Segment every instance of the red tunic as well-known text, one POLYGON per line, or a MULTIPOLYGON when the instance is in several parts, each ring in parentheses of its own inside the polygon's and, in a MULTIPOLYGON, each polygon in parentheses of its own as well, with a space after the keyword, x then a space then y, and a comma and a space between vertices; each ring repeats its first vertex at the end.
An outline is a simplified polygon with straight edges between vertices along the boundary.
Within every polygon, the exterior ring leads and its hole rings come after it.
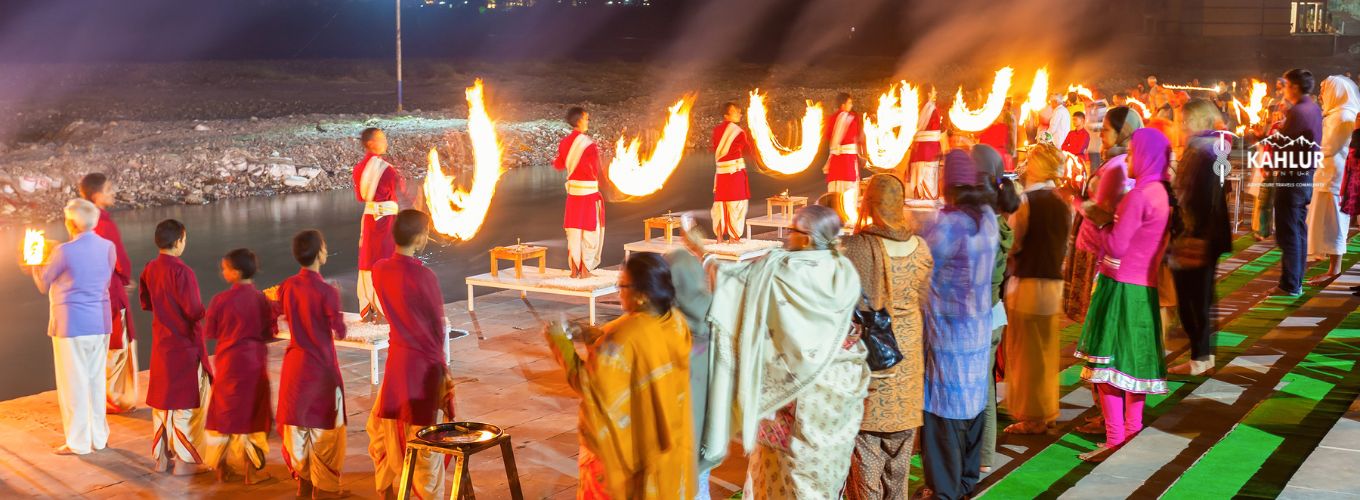
MULTIPOLYGON (((153 331, 147 404, 153 408, 163 410, 191 409, 199 407, 199 369, 206 352, 199 324, 206 312, 201 302, 199 287, 193 272, 180 258, 165 254, 160 254, 145 266, 140 278, 140 300, 142 309, 152 313, 153 331)), ((210 367, 202 366, 204 370, 210 372, 210 367)))
MULTIPOLYGON (((377 217, 366 213, 362 216, 358 261, 359 270, 370 270, 372 265, 379 260, 391 256, 395 251, 395 245, 392 234, 392 226, 395 222, 394 215, 377 217)), ((363 174, 369 162, 375 155, 369 153, 353 168, 353 177, 356 199, 361 202, 397 202, 399 193, 404 190, 405 181, 396 167, 388 164, 376 182, 371 199, 366 199, 363 182, 363 174)))
POLYGON ((998 121, 982 131, 978 137, 979 143, 988 145, 994 148, 1000 155, 1003 161, 1004 169, 1007 172, 1014 172, 1013 159, 1009 152, 1009 146, 1011 138, 1011 133, 1009 125, 1006 122, 998 121))
POLYGON ((432 425, 436 423, 436 413, 441 407, 440 394, 446 372, 446 362, 444 354, 444 319, 443 300, 435 274, 415 258, 398 254, 376 264, 373 271, 374 287, 391 326, 388 357, 379 395, 378 417, 399 420, 409 425, 432 425))
MULTIPOLYGON (((558 153, 552 166, 558 170, 568 170, 568 194, 566 200, 563 227, 594 231, 604 225, 603 199, 598 190, 600 179, 600 158, 598 146, 592 142, 589 146, 584 147, 574 165, 569 164, 572 146, 578 136, 584 136, 581 132, 574 130, 560 142, 558 153), (594 185, 593 192, 587 187, 594 185), (579 194, 572 194, 574 190, 579 194)), ((590 139, 586 135, 583 140, 590 139)))
POLYGON ((317 429, 334 429, 337 417, 336 390, 344 388, 333 340, 344 338, 346 331, 340 307, 339 292, 324 280, 319 273, 302 268, 299 273, 286 279, 279 287, 279 300, 282 311, 288 323, 291 340, 286 350, 281 370, 277 417, 281 424, 317 429))
POLYGON ((1071 130, 1065 139, 1061 149, 1074 155, 1084 164, 1089 163, 1089 157, 1087 153, 1087 149, 1089 145, 1090 137, 1089 132, 1084 129, 1071 130))
POLYGON ((129 299, 126 287, 131 281, 131 263, 124 246, 119 229, 106 210, 101 210, 99 220, 94 230, 97 235, 113 243, 116 256, 116 263, 113 276, 110 281, 110 302, 113 313, 113 334, 110 338, 109 349, 123 349, 125 345, 124 338, 135 338, 135 328, 131 315, 119 312, 129 306, 129 299))
POLYGON ((748 136, 737 124, 725 121, 714 128, 713 136, 713 147, 720 172, 715 174, 714 193, 714 201, 740 201, 749 199, 749 183, 744 165, 744 153, 750 148, 748 136), (727 148, 725 154, 718 149, 722 146, 724 134, 728 127, 735 127, 736 131, 727 148), (742 160, 743 165, 740 169, 730 173, 721 173, 725 162, 732 162, 742 160))
POLYGON ((206 337, 217 340, 216 351, 213 359, 215 379, 205 422, 205 428, 224 434, 243 434, 268 431, 271 414, 267 355, 267 344, 277 331, 276 315, 265 295, 250 284, 237 283, 213 298, 207 311, 204 332, 206 337))
POLYGON ((937 107, 928 102, 923 110, 924 120, 915 137, 909 153, 909 163, 924 162, 939 162, 942 152, 940 141, 940 136, 943 125, 942 117, 937 107))
POLYGON ((858 147, 862 133, 862 127, 859 115, 849 112, 839 111, 831 116, 826 124, 826 134, 831 148, 826 175, 826 182, 843 181, 857 182, 859 178, 858 147), (836 125, 842 115, 849 115, 849 122, 839 140, 835 137, 836 125), (838 153, 838 151, 854 151, 852 152, 838 153))

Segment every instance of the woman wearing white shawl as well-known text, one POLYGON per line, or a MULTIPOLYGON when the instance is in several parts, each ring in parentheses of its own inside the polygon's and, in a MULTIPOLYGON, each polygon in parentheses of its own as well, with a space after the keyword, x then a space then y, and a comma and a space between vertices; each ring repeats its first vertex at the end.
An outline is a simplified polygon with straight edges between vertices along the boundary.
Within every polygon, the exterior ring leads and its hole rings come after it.
POLYGON ((1308 254, 1315 260, 1329 259, 1329 268, 1327 272, 1311 280, 1309 284, 1320 284, 1335 278, 1341 273, 1341 257, 1346 251, 1345 241, 1349 224, 1349 216, 1340 210, 1340 196, 1351 135, 1355 128, 1357 114, 1360 110, 1360 90, 1353 81, 1343 76, 1332 75, 1322 82, 1320 101, 1324 116, 1321 148, 1322 164, 1314 173, 1313 198, 1307 215, 1308 237, 1308 254))
POLYGON ((837 498, 848 474, 855 438, 860 426, 869 377, 864 348, 851 333, 851 313, 862 295, 858 271, 835 248, 842 221, 831 208, 810 205, 796 212, 786 250, 777 250, 750 264, 728 264, 718 268, 712 305, 709 314, 714 354, 704 435, 700 448, 702 467, 712 467, 723 460, 733 435, 739 432, 744 449, 750 454, 744 499, 837 498))

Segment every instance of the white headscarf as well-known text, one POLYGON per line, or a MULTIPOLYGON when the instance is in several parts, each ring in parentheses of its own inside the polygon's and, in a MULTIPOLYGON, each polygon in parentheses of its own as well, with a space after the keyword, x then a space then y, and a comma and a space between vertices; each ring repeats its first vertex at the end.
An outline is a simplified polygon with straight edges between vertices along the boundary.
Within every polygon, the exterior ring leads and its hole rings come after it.
POLYGON ((1331 75, 1321 83, 1321 100, 1324 116, 1339 112, 1343 113, 1342 121, 1353 121, 1360 110, 1360 88, 1349 78, 1337 75, 1331 75))

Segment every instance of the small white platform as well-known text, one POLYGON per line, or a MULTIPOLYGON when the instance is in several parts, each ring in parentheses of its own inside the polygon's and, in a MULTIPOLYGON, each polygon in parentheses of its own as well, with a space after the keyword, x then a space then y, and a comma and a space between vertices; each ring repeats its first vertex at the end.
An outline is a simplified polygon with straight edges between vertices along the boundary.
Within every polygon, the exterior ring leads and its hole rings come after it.
MULTIPOLYGON (((585 279, 572 279, 568 270, 548 268, 541 273, 530 268, 525 270, 522 278, 516 278, 508 273, 501 273, 497 276, 486 273, 466 278, 468 311, 474 311, 474 287, 488 287, 521 291, 521 296, 528 292, 552 294, 587 298, 589 302, 589 320, 591 325, 596 324, 596 298, 617 292, 618 271, 598 269, 592 271, 593 277, 585 279)), ((657 244, 665 244, 658 240, 657 244)))
MULTIPOLYGON (((757 240, 748 238, 739 243, 718 243, 712 239, 705 239, 703 243, 705 251, 716 258, 731 261, 743 261, 750 260, 763 256, 773 249, 782 246, 782 241, 766 240, 757 240)), ((658 253, 663 254, 676 250, 684 248, 683 243, 676 241, 668 244, 659 240, 644 241, 629 243, 624 246, 625 252, 625 261, 632 252, 658 253)))
POLYGON ((764 216, 746 219, 747 231, 746 231, 748 240, 753 233, 752 226, 775 228, 778 239, 784 239, 784 230, 792 225, 792 217, 781 213, 778 212, 764 216))
MULTIPOLYGON (((379 385, 382 371, 379 362, 379 352, 388 349, 390 325, 382 324, 363 323, 357 313, 343 312, 347 332, 346 339, 333 341, 336 348, 342 348, 367 351, 370 357, 370 366, 371 384, 379 385)), ((444 352, 446 361, 450 359, 450 342, 455 339, 461 338, 469 335, 468 331, 446 328, 444 343, 444 352)), ((280 316, 279 323, 279 331, 275 338, 285 340, 291 338, 286 320, 280 316)))

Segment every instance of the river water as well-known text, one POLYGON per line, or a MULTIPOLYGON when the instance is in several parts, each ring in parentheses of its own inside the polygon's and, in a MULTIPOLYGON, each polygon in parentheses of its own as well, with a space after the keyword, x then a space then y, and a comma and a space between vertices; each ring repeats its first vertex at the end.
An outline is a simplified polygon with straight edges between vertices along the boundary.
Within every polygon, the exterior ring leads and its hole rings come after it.
MULTIPOLYGON (((133 264, 134 279, 156 252, 151 236, 158 221, 173 217, 185 223, 189 232, 183 260, 196 271, 204 304, 227 287, 219 275, 218 260, 231 248, 248 247, 257 253, 262 267, 255 279, 260 289, 277 283, 298 270, 290 251, 291 236, 302 229, 315 228, 324 232, 332 255, 322 273, 342 283, 345 310, 357 310, 354 288, 361 207, 349 190, 227 200, 200 206, 174 206, 113 212, 133 264)), ((446 303, 466 299, 465 276, 488 272, 488 251, 494 246, 524 242, 548 246, 549 267, 566 268, 565 242, 561 226, 565 175, 546 166, 511 170, 503 175, 484 227, 470 241, 429 245, 422 258, 438 275, 446 303)), ((17 265, 23 226, 0 223, 0 308, 0 316, 8 326, 0 329, 0 401, 55 388, 50 341, 46 334, 48 303, 17 265)), ((644 199, 606 204, 606 232, 603 266, 620 263, 624 244, 641 239, 642 219, 672 211, 697 210, 696 217, 707 218, 712 186, 712 159, 706 155, 694 155, 685 159, 662 191, 644 199)), ((777 178, 751 173, 752 217, 764 215, 763 199, 787 189, 802 195, 823 191, 820 170, 812 167, 799 175, 777 178)), ((139 310, 134 313, 142 368, 148 367, 151 322, 149 314, 139 310)), ((45 226, 49 239, 65 240, 65 231, 58 222, 45 226)), ((408 191, 414 193, 419 183, 411 182, 408 191)), ((132 294, 133 309, 137 309, 136 293, 132 294)))

